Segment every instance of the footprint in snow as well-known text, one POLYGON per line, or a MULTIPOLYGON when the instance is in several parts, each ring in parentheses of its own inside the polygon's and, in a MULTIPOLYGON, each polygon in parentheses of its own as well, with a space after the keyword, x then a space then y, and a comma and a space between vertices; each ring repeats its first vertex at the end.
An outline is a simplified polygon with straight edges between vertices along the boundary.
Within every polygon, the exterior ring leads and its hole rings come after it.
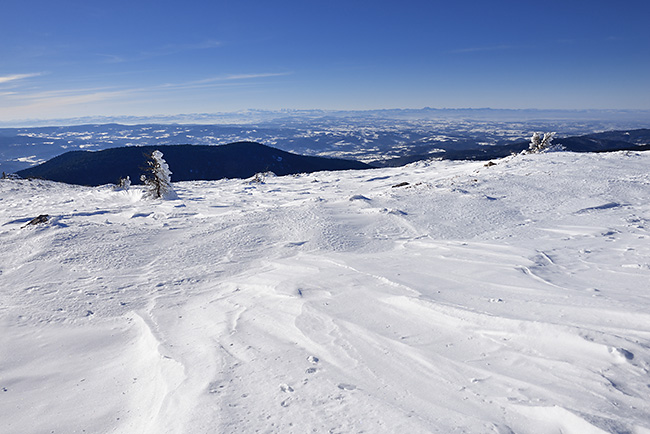
POLYGON ((287 247, 299 247, 307 243, 309 241, 298 241, 296 242, 290 242, 285 245, 287 247))
POLYGON ((221 392, 224 388, 225 386, 216 382, 213 382, 209 384, 208 389, 208 393, 213 394, 215 394, 221 392))
POLYGON ((357 387, 355 385, 344 383, 340 383, 339 385, 338 383, 338 388, 342 390, 355 390, 357 387))
MULTIPOLYGON (((290 386, 284 383, 280 385, 280 389, 282 392, 289 393, 294 392, 294 389, 290 386)), ((287 407, 290 405, 291 399, 292 398, 287 398, 280 403, 282 407, 287 407)))
POLYGON ((315 356, 310 356, 306 359, 313 364, 317 364, 319 362, 319 358, 315 356))
POLYGON ((393 209, 383 208, 381 212, 392 215, 400 216, 404 216, 408 215, 408 213, 404 211, 397 209, 393 209))
POLYGON ((621 348, 609 348, 610 355, 611 354, 612 354, 617 362, 622 362, 629 361, 634 359, 634 354, 631 352, 625 349, 621 348))
POLYGON ((150 216, 154 213, 149 212, 151 213, 134 213, 131 217, 131 219, 136 218, 145 218, 150 216))
POLYGON ((286 384, 281 384, 280 387, 281 391, 289 393, 292 392, 294 392, 294 389, 290 386, 286 384))

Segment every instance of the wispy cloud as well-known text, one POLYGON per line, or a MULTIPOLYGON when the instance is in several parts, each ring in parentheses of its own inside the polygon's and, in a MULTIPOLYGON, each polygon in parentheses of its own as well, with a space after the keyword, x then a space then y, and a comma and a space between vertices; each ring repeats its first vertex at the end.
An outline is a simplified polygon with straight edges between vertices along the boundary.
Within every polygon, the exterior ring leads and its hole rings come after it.
POLYGON ((122 63, 128 61, 125 57, 117 55, 109 54, 96 54, 96 56, 103 58, 103 63, 122 63))
POLYGON ((245 82, 255 79, 291 75, 290 71, 281 73, 259 73, 231 74, 206 78, 202 79, 176 83, 153 84, 149 86, 117 87, 74 88, 25 92, 5 92, 0 95, 13 100, 36 101, 43 103, 50 101, 65 103, 88 98, 110 98, 127 94, 177 90, 193 89, 220 86, 218 87, 237 86, 245 82))
POLYGON ((30 94, 18 94, 8 95, 3 99, 10 104, 3 104, 2 98, 0 98, 0 117, 7 117, 18 118, 22 116, 27 117, 52 116, 64 110, 68 107, 81 106, 88 104, 97 103, 101 104, 108 101, 127 97, 133 92, 130 90, 120 90, 104 91, 98 90, 87 89, 83 90, 66 90, 34 93, 30 94))
POLYGON ((73 88, 50 90, 37 90, 0 93, 0 116, 31 116, 36 113, 42 113, 42 116, 50 116, 54 113, 72 107, 81 107, 90 104, 100 104, 96 107, 105 107, 112 104, 130 104, 134 101, 141 101, 154 98, 169 97, 171 91, 193 91, 205 89, 208 93, 209 89, 248 86, 259 84, 258 79, 290 75, 290 71, 281 73, 252 73, 230 74, 190 81, 176 83, 154 84, 146 86, 73 88))
POLYGON ((448 52, 455 54, 472 53, 482 52, 499 51, 509 50, 515 48, 514 46, 510 45, 497 45, 495 46, 471 47, 453 50, 448 52))
POLYGON ((62 89, 27 93, 29 92, 12 92, 6 94, 15 98, 16 99, 34 101, 34 100, 42 102, 52 99, 54 100, 70 98, 82 97, 86 95, 110 95, 124 92, 126 90, 107 87, 98 87, 96 88, 62 89))
POLYGON ((201 42, 188 44, 170 44, 140 53, 142 58, 148 58, 166 56, 187 52, 192 51, 215 48, 222 45, 221 41, 211 40, 206 40, 201 42))
POLYGON ((260 73, 238 74, 231 74, 219 76, 211 77, 187 83, 189 85, 195 85, 213 83, 218 82, 237 81, 254 79, 263 78, 283 76, 291 75, 291 72, 282 72, 280 73, 260 73))
POLYGON ((136 54, 128 55, 121 55, 102 53, 97 53, 96 56, 101 57, 104 63, 122 63, 130 61, 137 61, 159 57, 169 56, 186 52, 209 49, 218 47, 223 44, 219 41, 210 39, 201 42, 185 44, 169 44, 142 51, 136 54))
POLYGON ((222 87, 232 87, 250 85, 256 84, 252 80, 264 78, 277 77, 291 75, 294 73, 290 72, 283 72, 281 73, 259 73, 237 74, 230 74, 204 78, 204 79, 190 81, 178 83, 167 83, 150 88, 152 89, 181 90, 222 87))
POLYGON ((24 79, 39 76, 43 74, 41 73, 31 73, 29 74, 17 74, 2 76, 0 76, 0 84, 24 79))
POLYGON ((110 92, 95 92, 65 95, 53 97, 45 97, 35 98, 33 105, 40 108, 54 106, 62 106, 80 104, 100 101, 117 98, 118 97, 124 96, 130 92, 128 91, 114 91, 110 92))
POLYGON ((161 48, 161 52, 173 52, 171 53, 179 52, 199 50, 214 48, 221 46, 222 42, 210 39, 198 43, 186 44, 173 44, 167 45, 161 48))

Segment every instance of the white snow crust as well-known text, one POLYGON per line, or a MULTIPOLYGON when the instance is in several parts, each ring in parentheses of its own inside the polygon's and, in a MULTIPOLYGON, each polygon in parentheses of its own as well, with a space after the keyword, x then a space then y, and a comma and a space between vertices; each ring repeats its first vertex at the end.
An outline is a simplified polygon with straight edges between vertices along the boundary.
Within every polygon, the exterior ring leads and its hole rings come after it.
POLYGON ((604 154, 557 153, 508 157, 487 168, 483 162, 434 161, 395 168, 267 178, 263 183, 234 180, 173 183, 179 200, 146 200, 140 188, 117 192, 109 186, 89 188, 42 181, 1 180, 0 190, 0 433, 539 433, 650 433, 650 152, 604 154), (23 227, 40 213, 50 215, 48 223, 23 227))

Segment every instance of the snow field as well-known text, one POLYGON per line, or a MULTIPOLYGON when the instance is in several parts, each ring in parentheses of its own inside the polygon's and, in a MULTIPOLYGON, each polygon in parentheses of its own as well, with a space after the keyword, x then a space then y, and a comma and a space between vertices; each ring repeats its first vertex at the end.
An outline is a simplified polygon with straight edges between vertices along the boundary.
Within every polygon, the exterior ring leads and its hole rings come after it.
POLYGON ((143 200, 141 190, 114 191, 109 187, 89 188, 39 181, 0 181, 0 412, 6 432, 37 433, 45 432, 148 433, 353 432, 650 433, 650 182, 648 153, 581 154, 555 153, 509 157, 488 168, 481 162, 434 161, 397 168, 266 178, 265 184, 239 180, 175 183, 178 201, 143 200), (38 214, 50 214, 50 223, 20 228, 38 214))

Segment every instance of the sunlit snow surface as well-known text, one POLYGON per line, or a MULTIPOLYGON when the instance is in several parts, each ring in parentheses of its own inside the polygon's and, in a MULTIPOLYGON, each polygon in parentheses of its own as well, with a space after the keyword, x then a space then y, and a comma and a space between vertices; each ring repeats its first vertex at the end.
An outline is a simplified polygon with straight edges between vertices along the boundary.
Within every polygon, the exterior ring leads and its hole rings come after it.
POLYGON ((432 433, 650 433, 650 153, 578 154, 556 153, 510 157, 488 168, 481 162, 430 162, 393 169, 321 173, 290 177, 269 177, 263 184, 234 180, 175 183, 179 201, 143 200, 141 190, 114 191, 109 187, 89 188, 39 181, 0 180, 0 431, 10 433, 432 433), (50 223, 20 228, 38 214, 50 214, 50 223))

